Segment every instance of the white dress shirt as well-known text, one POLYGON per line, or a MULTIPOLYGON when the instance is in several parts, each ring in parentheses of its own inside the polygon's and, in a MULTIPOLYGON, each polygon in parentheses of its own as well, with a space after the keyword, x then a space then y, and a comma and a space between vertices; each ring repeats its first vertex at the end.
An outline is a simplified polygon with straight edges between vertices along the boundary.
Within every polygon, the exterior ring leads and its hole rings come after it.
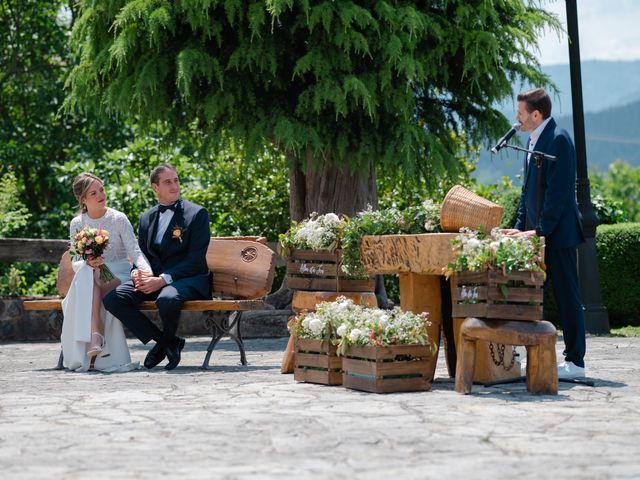
MULTIPOLYGON (((531 133, 529 140, 528 150, 534 150, 537 142, 544 129, 552 117, 548 117, 535 129, 531 133)), ((527 166, 531 156, 530 152, 527 156, 527 166)))

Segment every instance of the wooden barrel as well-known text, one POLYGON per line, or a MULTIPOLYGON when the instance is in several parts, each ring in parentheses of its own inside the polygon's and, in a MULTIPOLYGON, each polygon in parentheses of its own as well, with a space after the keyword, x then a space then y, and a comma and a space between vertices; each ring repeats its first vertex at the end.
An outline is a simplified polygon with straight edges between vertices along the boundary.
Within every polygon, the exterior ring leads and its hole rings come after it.
MULTIPOLYGON (((378 307, 377 300, 373 292, 345 292, 323 291, 309 291, 295 290, 293 295, 292 304, 292 308, 296 314, 306 311, 315 311, 316 305, 323 302, 330 302, 335 301, 338 297, 343 296, 351 299, 354 303, 374 308, 378 307)), ((281 367, 281 373, 285 374, 289 373, 293 373, 295 364, 295 336, 291 334, 286 348, 284 352, 281 367)))

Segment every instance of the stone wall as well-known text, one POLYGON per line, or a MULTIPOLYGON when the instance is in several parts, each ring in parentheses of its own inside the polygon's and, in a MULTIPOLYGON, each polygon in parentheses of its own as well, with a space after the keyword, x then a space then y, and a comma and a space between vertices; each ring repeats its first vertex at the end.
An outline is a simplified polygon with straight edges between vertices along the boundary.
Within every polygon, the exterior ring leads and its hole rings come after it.
MULTIPOLYGON (((0 342, 6 342, 59 340, 62 324, 62 313, 58 311, 25 311, 21 302, 29 297, 0 297, 0 342)), ((244 338, 264 338, 288 336, 286 325, 288 317, 293 313, 289 310, 262 310, 243 313, 242 334, 244 338)), ((211 330, 208 312, 183 312, 178 332, 180 336, 211 335, 211 330)), ((156 324, 160 325, 156 312, 145 312, 156 324)), ((221 318, 225 314, 220 312, 211 313, 221 318)), ((132 335, 127 331, 128 337, 132 335)))

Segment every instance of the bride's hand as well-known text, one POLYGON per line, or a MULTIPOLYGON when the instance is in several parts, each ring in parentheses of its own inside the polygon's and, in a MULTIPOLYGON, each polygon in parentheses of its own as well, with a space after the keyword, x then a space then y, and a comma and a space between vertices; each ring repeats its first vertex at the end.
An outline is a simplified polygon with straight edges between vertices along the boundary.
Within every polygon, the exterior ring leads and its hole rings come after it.
POLYGON ((95 258, 87 259, 86 261, 88 265, 95 269, 99 268, 104 264, 104 260, 101 256, 95 258))

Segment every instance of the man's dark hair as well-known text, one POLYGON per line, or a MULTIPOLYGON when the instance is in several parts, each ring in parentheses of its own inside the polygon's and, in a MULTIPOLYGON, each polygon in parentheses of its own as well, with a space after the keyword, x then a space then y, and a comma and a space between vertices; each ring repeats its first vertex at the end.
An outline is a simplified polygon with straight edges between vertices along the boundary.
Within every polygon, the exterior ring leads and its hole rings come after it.
POLYGON ((167 163, 165 163, 158 166, 153 169, 150 175, 150 182, 153 184, 158 184, 158 176, 166 170, 171 170, 177 173, 177 171, 175 167, 167 163))
POLYGON ((518 102, 525 102, 525 107, 528 113, 538 110, 541 114, 544 120, 550 117, 552 108, 552 102, 547 92, 542 88, 537 88, 518 94, 517 99, 518 102))

